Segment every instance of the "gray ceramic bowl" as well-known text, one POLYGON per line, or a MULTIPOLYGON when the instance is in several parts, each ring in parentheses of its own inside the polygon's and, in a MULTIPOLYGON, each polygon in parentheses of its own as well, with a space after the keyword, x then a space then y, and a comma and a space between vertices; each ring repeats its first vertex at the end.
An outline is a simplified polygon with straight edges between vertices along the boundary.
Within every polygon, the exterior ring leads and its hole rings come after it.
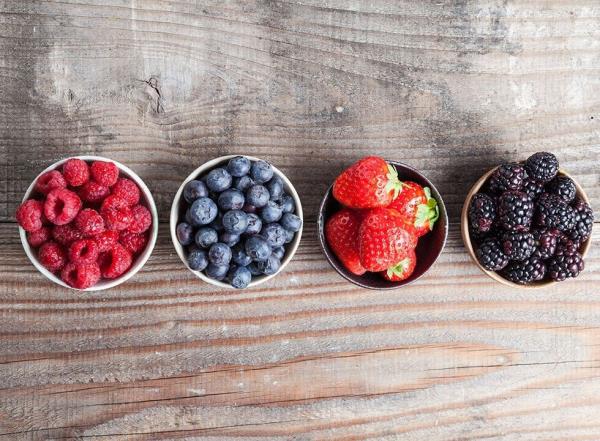
POLYGON ((407 181, 413 181, 419 184, 430 188, 432 197, 436 199, 439 209, 439 218, 431 232, 421 237, 416 248, 417 264, 413 274, 405 280, 398 282, 391 282, 383 278, 380 274, 368 272, 360 276, 354 274, 347 270, 338 259, 327 243, 324 232, 324 226, 329 217, 343 207, 332 195, 332 185, 327 191, 319 207, 318 224, 318 233, 321 246, 329 263, 340 275, 349 281, 363 288, 382 290, 396 289, 414 282, 428 271, 440 255, 445 245, 448 233, 448 219, 443 199, 434 184, 417 170, 403 163, 387 160, 388 163, 396 167, 400 180, 407 181))

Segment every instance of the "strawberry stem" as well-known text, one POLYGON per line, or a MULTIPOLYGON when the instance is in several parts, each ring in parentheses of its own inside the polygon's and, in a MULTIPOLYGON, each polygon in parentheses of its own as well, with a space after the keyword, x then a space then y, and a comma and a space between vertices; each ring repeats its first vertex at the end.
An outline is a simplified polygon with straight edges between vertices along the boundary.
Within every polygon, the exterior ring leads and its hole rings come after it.
POLYGON ((399 180, 397 171, 393 165, 387 163, 388 171, 387 175, 388 181, 386 184, 385 189, 386 193, 393 192, 393 198, 391 199, 396 199, 398 195, 402 190, 404 184, 399 180))
POLYGON ((416 218, 414 225, 417 227, 422 227, 428 224, 429 230, 432 230, 435 222, 439 219, 439 208, 436 200, 431 197, 431 192, 429 187, 425 187, 424 190, 427 200, 427 204, 420 204, 417 208, 416 218))
POLYGON ((394 276, 401 277, 408 268, 410 264, 410 258, 407 257, 393 266, 388 268, 387 271, 387 276, 391 278, 394 276))

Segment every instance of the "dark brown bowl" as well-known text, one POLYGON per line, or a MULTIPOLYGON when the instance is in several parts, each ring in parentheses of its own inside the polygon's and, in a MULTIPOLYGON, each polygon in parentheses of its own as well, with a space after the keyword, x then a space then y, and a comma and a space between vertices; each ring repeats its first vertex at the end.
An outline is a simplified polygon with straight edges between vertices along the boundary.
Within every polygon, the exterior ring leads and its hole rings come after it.
POLYGON ((319 241, 329 263, 341 276, 360 287, 377 290, 383 290, 396 289, 414 282, 427 272, 440 255, 445 245, 448 233, 448 219, 443 199, 435 186, 422 173, 407 165, 397 161, 386 161, 395 166, 400 180, 411 181, 430 188, 432 197, 436 199, 439 209, 439 218, 432 231, 420 238, 416 249, 417 265, 412 275, 407 279, 400 282, 391 282, 383 278, 380 274, 368 272, 360 276, 355 275, 346 269, 336 256, 327 243, 324 232, 325 223, 329 217, 343 207, 332 195, 332 185, 327 191, 319 207, 318 224, 319 241))

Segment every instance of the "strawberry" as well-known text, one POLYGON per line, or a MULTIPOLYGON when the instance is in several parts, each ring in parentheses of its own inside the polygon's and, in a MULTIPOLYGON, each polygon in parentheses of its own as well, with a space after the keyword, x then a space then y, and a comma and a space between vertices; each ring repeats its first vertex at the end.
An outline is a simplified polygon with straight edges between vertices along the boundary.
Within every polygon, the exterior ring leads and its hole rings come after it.
POLYGON ((365 268, 361 265, 358 250, 358 233, 361 221, 361 217, 360 213, 344 208, 330 217, 325 226, 325 234, 328 244, 341 262, 349 271, 356 275, 361 275, 366 272, 365 268))
POLYGON ((417 261, 415 252, 412 249, 405 258, 393 266, 389 268, 381 273, 385 279, 395 282, 406 280, 407 278, 411 276, 416 266, 417 261))
POLYGON ((431 193, 428 187, 424 188, 415 182, 407 181, 402 183, 402 190, 396 199, 394 199, 388 207, 397 210, 410 223, 415 227, 417 237, 422 236, 432 230, 434 224, 439 217, 439 209, 437 205, 437 201, 431 197, 431 193))
POLYGON ((351 166, 339 175, 334 183, 333 190, 333 195, 339 202, 348 207, 353 208, 369 208, 384 207, 388 206, 401 190, 401 185, 395 168, 380 157, 370 156, 362 159, 351 166))
POLYGON ((359 253, 361 265, 369 271, 376 272, 386 270, 391 266, 404 259, 416 246, 418 240, 413 225, 406 222, 405 218, 395 210, 386 208, 377 208, 369 211, 363 221, 359 230, 359 253))

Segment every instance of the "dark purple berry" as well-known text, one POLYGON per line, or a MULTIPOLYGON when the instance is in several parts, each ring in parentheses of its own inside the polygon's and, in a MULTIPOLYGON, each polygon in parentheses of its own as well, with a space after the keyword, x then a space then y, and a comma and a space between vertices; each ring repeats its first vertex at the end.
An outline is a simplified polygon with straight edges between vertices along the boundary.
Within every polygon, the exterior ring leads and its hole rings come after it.
POLYGON ((531 256, 535 249, 535 244, 534 237, 531 233, 525 232, 506 232, 502 237, 500 242, 504 253, 510 260, 522 261, 527 259, 531 256))
POLYGON ((573 180, 566 176, 556 176, 547 186, 548 192, 560 196, 567 204, 573 201, 576 195, 577 190, 575 184, 573 180))
POLYGON ((490 191, 494 193, 499 194, 509 190, 520 190, 523 184, 525 177, 525 170, 520 164, 514 163, 508 163, 500 166, 493 172, 490 178, 489 185, 490 191))
POLYGON ((508 256, 506 256, 497 240, 492 238, 487 238, 476 251, 477 258, 481 265, 488 270, 493 271, 498 271, 504 268, 508 264, 509 260, 508 256))
POLYGON ((478 193, 472 197, 468 212, 469 220, 469 224, 472 230, 478 233, 484 233, 490 231, 491 228, 496 217, 496 207, 493 198, 486 194, 478 193))
POLYGON ((505 278, 515 283, 526 284, 541 280, 544 278, 547 269, 545 264, 542 260, 535 258, 530 258, 523 261, 515 261, 510 263, 501 273, 505 278))
POLYGON ((530 196, 522 192, 516 191, 507 191, 500 196, 498 206, 498 219, 501 227, 508 231, 528 231, 532 221, 534 210, 534 203, 530 196))
POLYGON ((556 175, 559 168, 559 162, 554 154, 546 152, 538 152, 529 157, 526 161, 524 167, 529 177, 541 182, 550 182, 556 175))
POLYGON ((560 255, 550 258, 547 262, 547 268, 548 274, 552 280, 559 281, 563 281, 568 278, 576 278, 584 268, 584 262, 580 254, 575 254, 573 255, 560 255))
POLYGON ((535 221, 538 226, 549 228, 555 228, 565 232, 572 230, 575 226, 576 222, 576 214, 574 209, 570 206, 559 196, 554 194, 544 193, 539 197, 538 202, 535 221))

